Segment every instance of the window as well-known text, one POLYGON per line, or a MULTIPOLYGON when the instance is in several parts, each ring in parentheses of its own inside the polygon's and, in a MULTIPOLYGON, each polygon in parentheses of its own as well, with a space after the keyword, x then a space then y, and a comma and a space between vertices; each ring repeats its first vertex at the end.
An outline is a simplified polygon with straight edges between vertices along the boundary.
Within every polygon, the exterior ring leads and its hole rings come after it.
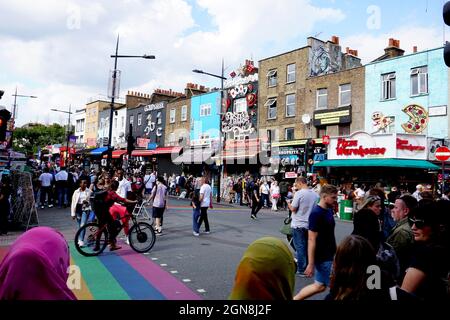
POLYGON ((200 136, 200 140, 209 140, 210 139, 210 135, 208 134, 203 134, 201 135, 200 136))
POLYGON ((391 73, 382 75, 382 100, 386 100, 395 99, 396 97, 396 76, 395 72, 391 73))
POLYGON ((351 84, 344 84, 339 86, 339 106, 347 106, 351 104, 351 84))
POLYGON ((175 133, 170 133, 169 138, 169 144, 171 145, 175 145, 175 133))
POLYGON ((414 95, 427 94, 428 92, 428 68, 429 67, 425 66, 423 67, 415 68, 411 70, 411 95, 414 96, 414 95))
POLYGON ((285 131, 285 140, 294 140, 294 128, 286 128, 285 131))
POLYGON ((129 118, 129 123, 133 125, 134 125, 134 115, 131 115, 129 118))
POLYGON ((247 110, 247 103, 246 98, 242 98, 234 100, 234 103, 233 112, 237 113, 240 112, 246 112, 247 110))
POLYGON ((296 112, 295 107, 295 94, 288 94, 290 95, 286 95, 286 117, 294 117, 296 112))
POLYGON ((176 109, 171 109, 170 112, 170 123, 175 123, 176 117, 176 109))
POLYGON ((159 112, 157 114, 157 124, 162 124, 162 114, 163 113, 159 112))
POLYGON ((115 118, 113 119, 114 123, 114 128, 117 129, 117 118, 115 118))
POLYGON ((289 64, 288 66, 287 64, 287 83, 295 82, 296 81, 295 66, 297 65, 293 64, 289 64))
POLYGON ((124 128, 125 124, 124 122, 125 120, 123 115, 121 118, 121 128, 124 128))
POLYGON ((339 125, 339 136, 349 136, 350 134, 350 124, 346 124, 348 125, 339 125))
POLYGON ((187 105, 183 105, 181 108, 181 121, 187 121, 187 105))
POLYGON ((137 124, 139 127, 142 123, 142 114, 139 113, 137 119, 137 124))
POLYGON ((321 138, 326 135, 326 127, 319 127, 321 128, 317 128, 317 138, 321 138))
POLYGON ((325 109, 328 107, 327 94, 327 89, 325 88, 321 89, 319 89, 317 90, 317 94, 316 109, 325 109))
POLYGON ((211 105, 209 102, 208 104, 204 104, 200 105, 200 117, 210 116, 211 114, 211 105))
POLYGON ((268 108, 268 114, 267 118, 268 120, 272 119, 276 119, 277 115, 277 108, 276 103, 277 99, 275 98, 271 98, 273 99, 268 99, 266 103, 265 104, 268 108))
POLYGON ((268 75, 267 73, 268 81, 268 87, 273 87, 277 85, 277 70, 273 69, 274 70, 269 70, 268 75))

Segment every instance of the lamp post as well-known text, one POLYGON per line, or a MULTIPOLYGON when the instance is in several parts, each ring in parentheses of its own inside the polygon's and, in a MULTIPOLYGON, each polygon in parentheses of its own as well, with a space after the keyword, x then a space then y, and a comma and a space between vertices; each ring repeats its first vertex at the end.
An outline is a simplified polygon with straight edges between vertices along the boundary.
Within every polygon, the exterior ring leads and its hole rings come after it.
POLYGON ((68 166, 69 148, 69 144, 71 129, 71 124, 70 120, 72 112, 71 111, 71 105, 69 105, 69 111, 62 110, 56 109, 51 109, 51 111, 60 112, 68 114, 68 125, 67 134, 66 149, 66 153, 65 162, 64 162, 66 167, 68 166))
POLYGON ((117 69, 117 58, 134 58, 151 59, 155 59, 155 55, 143 55, 139 56, 133 55, 118 55, 119 39, 119 34, 117 38, 115 55, 111 55, 111 58, 114 58, 114 68, 112 76, 112 89, 111 96, 110 115, 109 124, 108 147, 107 166, 109 169, 111 163, 112 155, 112 151, 111 144, 112 136, 113 116, 115 97, 116 93, 117 69))
MULTIPOLYGON (((219 121, 220 119, 219 126, 220 133, 219 142, 219 149, 222 156, 223 147, 222 142, 222 108, 223 100, 224 80, 228 80, 227 79, 224 75, 224 61, 222 58, 222 65, 221 76, 214 74, 210 73, 197 69, 191 70, 195 73, 204 74, 217 78, 221 79, 220 102, 219 121)), ((223 174, 223 170, 224 164, 222 163, 223 159, 221 159, 219 169, 218 182, 218 186, 217 203, 220 203, 221 189, 221 177, 223 174)), ((224 137, 224 141, 225 143, 225 139, 224 137)))

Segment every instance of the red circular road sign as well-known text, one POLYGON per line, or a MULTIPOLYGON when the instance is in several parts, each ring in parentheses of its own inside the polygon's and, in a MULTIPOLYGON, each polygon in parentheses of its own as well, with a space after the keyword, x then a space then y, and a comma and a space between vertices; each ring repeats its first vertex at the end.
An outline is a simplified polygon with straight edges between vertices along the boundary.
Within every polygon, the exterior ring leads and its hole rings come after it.
POLYGON ((435 155, 437 160, 442 161, 447 161, 450 157, 450 149, 446 147, 438 147, 440 148, 436 149, 435 155))

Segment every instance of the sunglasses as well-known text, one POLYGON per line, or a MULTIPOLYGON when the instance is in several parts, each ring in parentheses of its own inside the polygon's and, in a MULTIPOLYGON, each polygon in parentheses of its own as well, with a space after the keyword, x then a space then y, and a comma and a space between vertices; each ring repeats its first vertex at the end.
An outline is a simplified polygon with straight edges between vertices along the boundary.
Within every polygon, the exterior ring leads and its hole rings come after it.
POLYGON ((411 227, 414 225, 416 226, 416 228, 420 229, 424 228, 425 224, 425 220, 421 219, 415 219, 409 218, 409 223, 411 227))

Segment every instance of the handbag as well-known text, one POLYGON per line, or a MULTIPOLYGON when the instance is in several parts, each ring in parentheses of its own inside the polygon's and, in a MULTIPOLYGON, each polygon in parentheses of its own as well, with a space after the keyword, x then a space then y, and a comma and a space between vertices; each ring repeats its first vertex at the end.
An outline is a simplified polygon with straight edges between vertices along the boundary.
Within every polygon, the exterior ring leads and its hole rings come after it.
POLYGON ((291 224, 292 218, 290 217, 288 217, 284 219, 282 227, 280 228, 280 232, 283 234, 288 235, 292 235, 292 231, 291 224))

